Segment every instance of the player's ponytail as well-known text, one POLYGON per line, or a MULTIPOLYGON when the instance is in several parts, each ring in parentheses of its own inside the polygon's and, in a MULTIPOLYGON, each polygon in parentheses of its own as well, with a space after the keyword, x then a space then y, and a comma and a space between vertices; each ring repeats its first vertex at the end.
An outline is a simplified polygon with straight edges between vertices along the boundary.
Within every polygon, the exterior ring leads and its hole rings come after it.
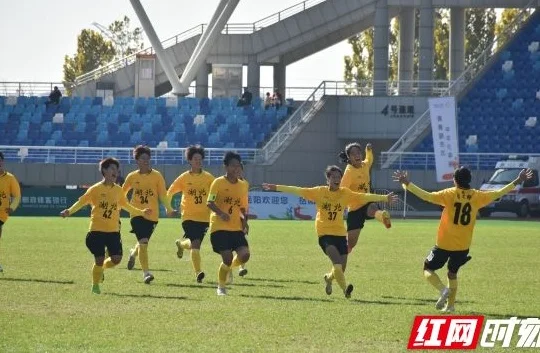
POLYGON ((338 155, 339 158, 342 163, 349 164, 350 162, 346 152, 345 151, 341 151, 338 155))

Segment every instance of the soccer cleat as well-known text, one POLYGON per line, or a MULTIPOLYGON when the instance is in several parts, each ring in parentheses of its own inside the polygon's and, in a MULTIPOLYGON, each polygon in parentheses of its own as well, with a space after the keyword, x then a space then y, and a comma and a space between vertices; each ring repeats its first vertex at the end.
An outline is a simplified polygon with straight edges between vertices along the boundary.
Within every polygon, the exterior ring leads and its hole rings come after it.
POLYGON ((132 270, 134 267, 136 258, 135 255, 136 249, 131 249, 130 252, 127 264, 127 268, 128 270, 132 270))
POLYGON ((177 257, 180 259, 182 259, 184 251, 184 250, 181 245, 181 240, 179 239, 175 241, 175 243, 177 247, 177 257))
POLYGON ((149 284, 154 280, 154 276, 150 273, 146 273, 145 275, 144 273, 144 282, 145 284, 149 284))
POLYGON ((227 278, 226 284, 232 284, 233 282, 233 278, 234 280, 232 270, 229 270, 227 278))
POLYGON ((220 296, 225 296, 227 295, 227 291, 226 288, 217 287, 217 295, 220 296))
POLYGON ((101 293, 100 289, 99 284, 93 284, 91 290, 93 294, 101 294, 101 293))
POLYGON ((447 305, 443 310, 442 308, 442 312, 448 313, 452 313, 455 312, 455 307, 453 306, 449 306, 447 305))
POLYGON ((384 225, 387 229, 391 228, 391 218, 389 213, 387 210, 383 210, 382 213, 382 221, 384 225))
POLYGON ((241 266, 238 273, 239 276, 242 277, 246 275, 247 275, 248 271, 245 267, 241 266))
POLYGON ((349 284, 344 291, 345 298, 349 299, 351 297, 351 293, 352 293, 354 288, 352 284, 349 284))
POLYGON ((325 289, 325 291, 327 295, 331 295, 332 293, 332 281, 327 274, 324 275, 324 280, 326 284, 325 289))
POLYGON ((200 272, 196 275, 196 279, 197 283, 202 283, 202 282, 205 277, 205 273, 204 272, 200 272))
POLYGON ((441 290, 439 299, 437 301, 435 306, 437 310, 441 310, 445 305, 450 293, 450 289, 446 287, 441 290))

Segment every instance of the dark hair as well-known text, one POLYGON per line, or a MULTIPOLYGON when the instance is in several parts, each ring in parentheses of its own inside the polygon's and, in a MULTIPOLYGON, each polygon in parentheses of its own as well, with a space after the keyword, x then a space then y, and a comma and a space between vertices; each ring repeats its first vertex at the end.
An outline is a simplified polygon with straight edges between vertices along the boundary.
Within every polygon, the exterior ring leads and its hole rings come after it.
POLYGON ((141 155, 144 154, 149 154, 147 155, 151 156, 151 151, 149 147, 144 145, 139 145, 135 147, 133 151, 133 156, 135 160, 138 160, 141 155))
POLYGON ((118 160, 114 158, 110 157, 103 159, 99 164, 100 171, 104 176, 104 169, 108 169, 113 163, 118 169, 120 168, 120 164, 118 160))
POLYGON ((55 88, 53 89, 58 90, 58 87, 56 86, 53 87, 55 88))
POLYGON ((203 160, 205 157, 205 153, 204 148, 200 145, 191 145, 186 149, 185 153, 186 159, 190 162, 195 154, 200 154, 203 160))
POLYGON ((339 172, 343 177, 343 172, 341 168, 335 165, 331 165, 327 167, 325 171, 325 175, 327 178, 329 177, 331 172, 335 172, 335 171, 339 172))
POLYGON ((356 142, 346 145, 344 151, 341 151, 338 156, 343 163, 350 164, 350 152, 352 148, 356 147, 362 150, 362 147, 360 143, 356 142))
POLYGON ((4 155, 1 151, 0 153, 0 159, 3 160, 4 160, 4 155))
POLYGON ((241 156, 235 152, 229 151, 230 152, 226 152, 226 153, 224 156, 223 162, 225 166, 228 166, 230 164, 231 160, 236 159, 240 164, 242 163, 241 156))
POLYGON ((457 185, 462 188, 466 189, 470 188, 470 183, 472 178, 470 170, 466 167, 462 166, 454 171, 454 179, 457 185))

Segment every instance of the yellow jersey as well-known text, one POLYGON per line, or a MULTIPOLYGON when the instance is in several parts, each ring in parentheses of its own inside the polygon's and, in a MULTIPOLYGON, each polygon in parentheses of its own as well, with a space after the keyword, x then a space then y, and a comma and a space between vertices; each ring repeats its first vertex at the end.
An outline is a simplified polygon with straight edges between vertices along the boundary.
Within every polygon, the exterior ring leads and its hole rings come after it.
POLYGON ((214 202, 217 207, 223 212, 227 213, 230 217, 229 221, 225 222, 214 212, 211 213, 210 220, 210 233, 221 230, 230 231, 243 231, 242 220, 242 209, 247 213, 248 205, 248 184, 243 180, 238 179, 237 183, 231 183, 224 175, 215 179, 211 185, 207 202, 214 202))
POLYGON ((167 192, 167 196, 170 201, 177 192, 182 192, 181 205, 181 217, 185 220, 190 220, 200 222, 209 222, 210 214, 210 210, 207 206, 207 199, 210 189, 210 187, 215 178, 211 173, 203 170, 198 174, 187 171, 183 173, 172 183, 167 192))
POLYGON ((133 215, 143 216, 142 210, 136 208, 128 203, 128 201, 121 187, 117 184, 109 185, 105 185, 102 181, 90 187, 85 194, 81 196, 77 202, 68 209, 70 215, 76 212, 85 205, 89 204, 91 207, 91 212, 90 231, 109 232, 119 232, 120 228, 119 221, 121 208, 125 209, 133 215))
POLYGON ((300 196, 308 200, 315 202, 317 210, 315 226, 318 236, 328 235, 337 236, 347 236, 347 232, 344 223, 344 211, 348 204, 354 202, 360 205, 373 201, 386 201, 388 196, 354 192, 347 188, 341 187, 335 191, 331 191, 328 186, 321 186, 310 188, 303 188, 292 186, 277 185, 277 191, 295 194, 300 196))
POLYGON ((7 208, 11 208, 14 212, 19 205, 21 197, 21 192, 20 188, 19 183, 14 175, 8 172, 4 172, 0 177, 0 221, 5 223, 9 217, 9 215, 6 211, 7 208))
POLYGON ((463 189, 456 187, 449 188, 436 192, 428 192, 411 183, 404 187, 420 198, 431 203, 440 205, 444 207, 441 217, 437 237, 436 244, 439 248, 450 251, 468 250, 471 244, 473 231, 479 209, 486 206, 496 199, 514 189, 515 185, 512 182, 501 189, 493 191, 481 191, 473 189, 463 189))
MULTIPOLYGON (((153 214, 143 217, 151 221, 157 222, 159 217, 159 203, 160 199, 167 211, 171 211, 170 203, 167 200, 167 193, 164 179, 162 175, 159 171, 152 169, 150 173, 144 174, 137 170, 128 174, 122 187, 123 191, 127 195, 130 190, 133 189, 130 202, 133 206, 141 209, 150 208, 153 214)), ((132 218, 137 215, 129 214, 132 218)))
MULTIPOLYGON (((340 184, 341 187, 345 187, 355 192, 364 193, 370 193, 370 170, 373 163, 373 154, 372 150, 366 148, 365 153, 365 158, 360 167, 356 168, 351 164, 347 164, 345 171, 340 184)), ((355 210, 361 207, 354 202, 347 206, 352 210, 355 210)))

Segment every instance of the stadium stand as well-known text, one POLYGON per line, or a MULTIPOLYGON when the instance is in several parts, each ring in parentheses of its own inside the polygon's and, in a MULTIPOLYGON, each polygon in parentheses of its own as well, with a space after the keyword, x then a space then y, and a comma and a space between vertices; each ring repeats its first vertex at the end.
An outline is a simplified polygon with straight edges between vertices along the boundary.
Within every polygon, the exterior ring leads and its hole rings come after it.
MULTIPOLYGON (((540 153, 540 127, 536 122, 540 109, 540 17, 539 13, 534 13, 528 22, 495 57, 491 64, 466 94, 458 103, 458 113, 457 117, 460 152, 483 153, 540 153)), ((433 152, 433 141, 431 133, 414 148, 414 152, 433 152)))
POLYGON ((45 106, 46 97, 32 97, 20 96, 14 101, 13 97, 0 97, 0 130, 3 145, 36 146, 122 147, 130 147, 142 143, 155 147, 165 140, 168 147, 176 147, 199 143, 211 148, 258 148, 288 115, 287 107, 263 109, 261 98, 255 98, 251 106, 236 107, 237 98, 216 98, 212 99, 180 98, 176 106, 171 107, 166 105, 166 98, 147 98, 117 97, 112 105, 104 105, 102 98, 63 97, 59 105, 45 106))

